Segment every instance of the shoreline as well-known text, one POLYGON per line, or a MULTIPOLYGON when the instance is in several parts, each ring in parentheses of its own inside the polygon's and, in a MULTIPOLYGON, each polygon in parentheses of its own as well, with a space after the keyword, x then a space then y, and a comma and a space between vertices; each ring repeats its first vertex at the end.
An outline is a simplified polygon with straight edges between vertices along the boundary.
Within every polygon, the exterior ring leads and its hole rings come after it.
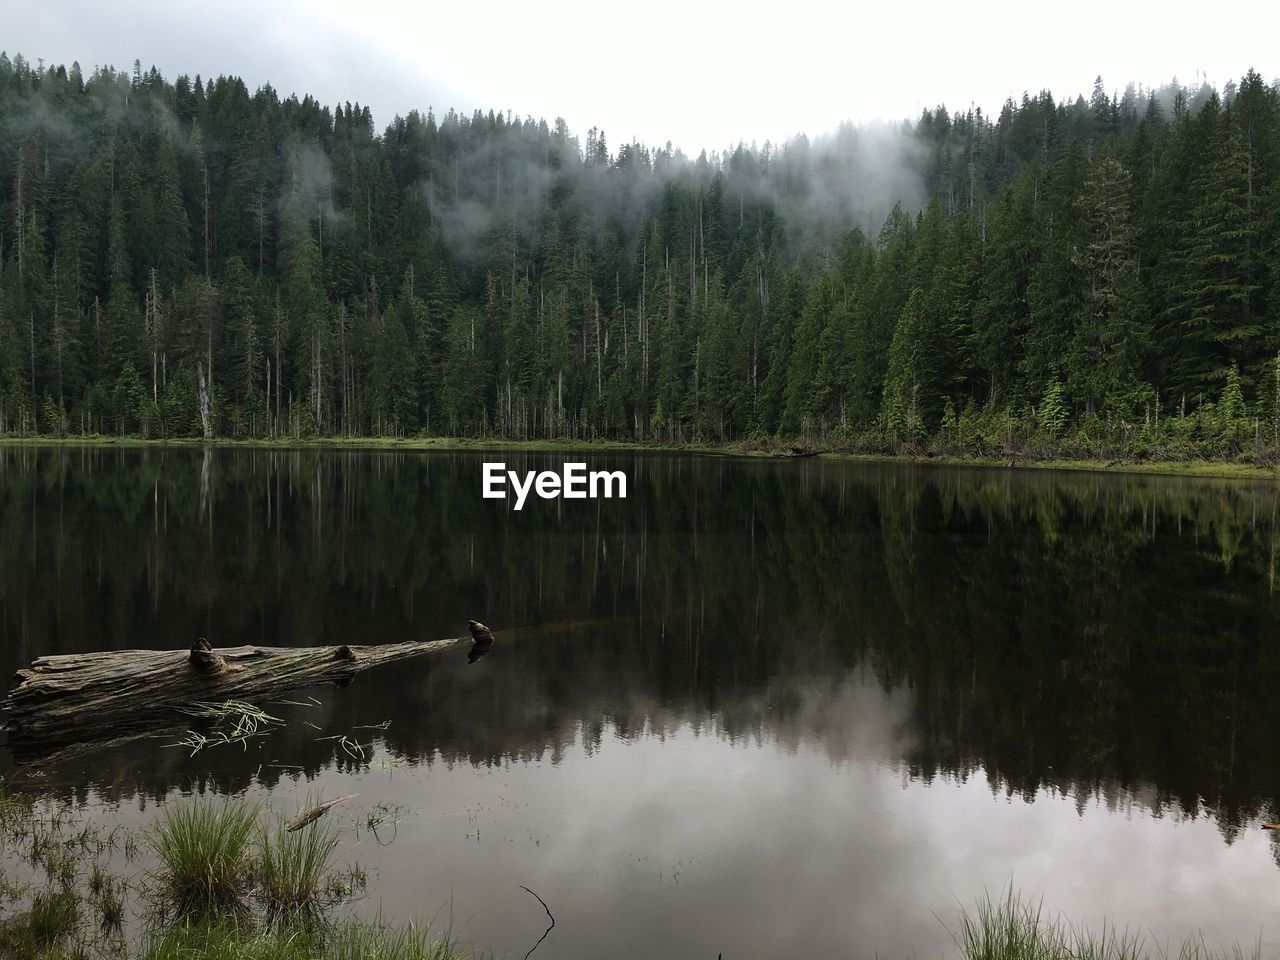
MULTIPOLYGON (((359 816, 307 820, 305 832, 296 832, 276 809, 239 798, 224 798, 219 806, 207 793, 167 802, 144 828, 128 828, 117 847, 117 828, 79 815, 73 801, 10 789, 0 777, 0 847, 19 867, 17 885, 6 878, 6 914, 0 918, 0 954, 60 960, 91 955, 130 960, 186 960, 207 956, 285 960, 348 960, 353 957, 393 957, 402 960, 477 960, 491 955, 429 919, 362 916, 353 906, 370 895, 370 872, 356 858, 339 855, 340 845, 361 829, 359 816), (145 885, 133 881, 141 871, 149 878, 145 885)), ((1011 880, 1003 892, 985 892, 966 904, 958 898, 953 929, 935 913, 959 960, 1052 960, 1065 957, 1091 957, 1097 960, 1169 960, 1169 949, 1147 931, 1104 925, 1096 930, 1044 912, 1043 900, 1015 889, 1011 880)), ((1182 942, 1180 956, 1194 960, 1265 960, 1260 938, 1247 948, 1238 941, 1211 946, 1194 930, 1182 942)), ((533 889, 522 887, 541 903, 551 921, 534 947, 557 925, 550 909, 533 889)), ((316 798, 311 811, 329 807, 316 798)), ((540 918, 528 940, 542 929, 540 918)))
POLYGON ((603 440, 512 440, 458 437, 403 437, 219 438, 151 438, 132 436, 41 437, 35 436, 0 436, 0 447, 78 447, 173 448, 212 447, 260 449, 433 450, 479 450, 541 452, 640 452, 782 460, 812 458, 889 464, 1068 471, 1119 474, 1280 481, 1280 470, 1237 461, 1179 460, 1107 461, 1075 458, 1047 459, 996 458, 949 454, 924 455, 914 454, 864 453, 836 448, 807 448, 798 456, 789 445, 759 446, 743 441, 720 445, 603 440))

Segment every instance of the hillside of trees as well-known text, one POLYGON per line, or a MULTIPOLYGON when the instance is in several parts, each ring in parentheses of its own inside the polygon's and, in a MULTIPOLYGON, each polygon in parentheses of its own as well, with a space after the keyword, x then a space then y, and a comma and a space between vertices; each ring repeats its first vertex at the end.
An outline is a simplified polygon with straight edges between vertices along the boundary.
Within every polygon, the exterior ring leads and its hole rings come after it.
POLYGON ((695 442, 780 439, 872 450, 944 450, 1150 456, 1207 455, 1275 459, 1280 421, 1280 89, 1251 70, 1238 83, 1110 92, 1099 78, 1090 97, 1025 96, 993 116, 938 108, 898 127, 842 128, 829 137, 689 156, 632 142, 612 147, 598 128, 579 141, 565 125, 492 113, 409 114, 377 132, 367 106, 328 107, 229 77, 164 80, 157 71, 47 67, 0 54, 0 434, 262 437, 429 435, 695 442))

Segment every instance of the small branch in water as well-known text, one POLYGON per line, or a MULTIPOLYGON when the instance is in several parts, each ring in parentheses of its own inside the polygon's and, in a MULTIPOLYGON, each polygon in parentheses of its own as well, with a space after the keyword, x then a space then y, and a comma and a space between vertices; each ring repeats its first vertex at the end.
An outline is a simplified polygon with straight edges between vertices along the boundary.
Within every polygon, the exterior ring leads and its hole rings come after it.
POLYGON ((315 804, 301 811, 286 824, 286 832, 292 832, 297 831, 318 819, 332 807, 338 804, 355 798, 357 794, 347 794, 333 799, 315 804))
POLYGON ((526 886, 521 885, 521 888, 537 899, 544 909, 550 921, 550 924, 539 939, 525 955, 525 960, 527 960, 548 935, 555 925, 555 919, 544 900, 536 893, 526 886))

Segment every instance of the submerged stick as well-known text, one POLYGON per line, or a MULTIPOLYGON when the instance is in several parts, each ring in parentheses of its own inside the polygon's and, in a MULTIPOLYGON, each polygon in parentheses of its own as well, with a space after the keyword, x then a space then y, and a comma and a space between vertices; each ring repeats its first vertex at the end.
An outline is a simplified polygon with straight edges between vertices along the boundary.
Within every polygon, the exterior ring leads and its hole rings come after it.
POLYGON ((536 943, 530 949, 526 954, 524 960, 528 960, 531 955, 543 941, 555 926, 555 919, 545 901, 535 892, 526 886, 521 885, 521 888, 537 899, 544 909, 550 921, 550 924, 536 943))

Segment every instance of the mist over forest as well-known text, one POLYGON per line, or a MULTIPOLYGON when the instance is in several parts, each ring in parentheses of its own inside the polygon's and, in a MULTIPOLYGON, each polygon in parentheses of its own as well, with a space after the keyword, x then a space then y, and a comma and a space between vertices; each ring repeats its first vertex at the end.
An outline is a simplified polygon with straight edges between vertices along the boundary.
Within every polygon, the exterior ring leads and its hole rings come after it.
POLYGON ((686 156, 672 148, 611 141, 605 131, 494 112, 411 113, 378 130, 369 108, 251 90, 237 77, 165 79, 156 71, 33 65, 18 54, 0 56, 0 434, 270 437, 427 435, 702 442, 772 439, 878 449, 1112 449, 1239 454, 1280 433, 1280 89, 1252 71, 1223 86, 1110 87, 1099 77, 1089 96, 1043 92, 1006 103, 996 115, 938 107, 900 125, 844 125, 831 134, 686 156))

